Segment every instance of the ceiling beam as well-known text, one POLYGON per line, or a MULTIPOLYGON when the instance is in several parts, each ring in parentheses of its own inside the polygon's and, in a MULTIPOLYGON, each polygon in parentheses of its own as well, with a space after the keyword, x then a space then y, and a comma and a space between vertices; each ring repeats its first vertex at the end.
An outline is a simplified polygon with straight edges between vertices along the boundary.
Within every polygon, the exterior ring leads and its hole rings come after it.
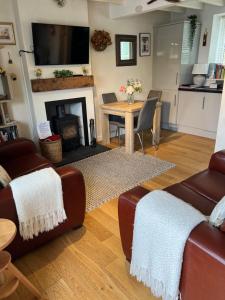
POLYGON ((200 10, 203 9, 203 3, 198 2, 200 1, 192 0, 186 0, 188 1, 184 1, 180 3, 176 4, 176 6, 181 7, 187 8, 196 9, 200 10))
POLYGON ((170 6, 172 7, 162 8, 161 7, 160 11, 170 12, 179 13, 184 13, 185 11, 185 9, 181 7, 174 6, 170 6))
POLYGON ((224 0, 199 0, 199 2, 201 2, 205 4, 208 4, 216 6, 224 6, 224 0))
POLYGON ((99 2, 108 3, 122 5, 124 2, 124 0, 88 0, 94 2, 99 2))

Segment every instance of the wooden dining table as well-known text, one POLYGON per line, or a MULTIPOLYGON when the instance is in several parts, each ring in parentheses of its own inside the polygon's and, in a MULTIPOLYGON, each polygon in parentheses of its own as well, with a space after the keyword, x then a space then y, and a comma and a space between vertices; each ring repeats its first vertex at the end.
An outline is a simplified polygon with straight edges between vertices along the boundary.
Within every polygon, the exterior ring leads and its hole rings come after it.
MULTIPOLYGON (((109 118, 109 115, 114 115, 121 116, 125 118, 125 151, 131 155, 134 151, 134 116, 138 114, 144 105, 144 101, 138 100, 131 104, 126 101, 120 101, 101 105, 102 117, 102 125, 103 133, 102 131, 103 139, 103 144, 109 144, 110 142, 109 118)), ((161 111, 162 102, 157 102, 156 107, 153 124, 153 132, 152 145, 158 145, 160 140, 160 133, 161 111)))

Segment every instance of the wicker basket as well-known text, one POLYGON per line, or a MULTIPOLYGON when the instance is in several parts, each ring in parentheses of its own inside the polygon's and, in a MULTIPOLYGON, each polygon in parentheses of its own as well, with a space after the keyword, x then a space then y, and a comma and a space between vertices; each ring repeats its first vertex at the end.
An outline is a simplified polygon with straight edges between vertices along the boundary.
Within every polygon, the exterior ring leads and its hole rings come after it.
POLYGON ((57 163, 62 161, 62 144, 61 139, 57 139, 59 140, 51 141, 39 141, 40 146, 42 155, 52 162, 53 163, 57 163))

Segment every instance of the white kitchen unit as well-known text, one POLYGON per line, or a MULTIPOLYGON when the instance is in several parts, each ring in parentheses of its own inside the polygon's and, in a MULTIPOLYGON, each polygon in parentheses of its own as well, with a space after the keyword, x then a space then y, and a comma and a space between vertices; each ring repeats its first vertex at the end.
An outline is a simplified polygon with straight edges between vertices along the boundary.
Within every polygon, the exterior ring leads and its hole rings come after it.
POLYGON ((200 25, 198 22, 194 38, 192 45, 191 38, 191 26, 189 20, 177 23, 156 26, 154 30, 153 73, 153 88, 158 89, 163 91, 162 98, 163 105, 162 108, 162 127, 168 129, 172 129, 176 130, 177 126, 177 119, 178 89, 181 84, 191 83, 192 80, 191 73, 193 65, 197 60, 198 50, 200 35, 200 25))
POLYGON ((180 132, 211 138, 215 139, 217 130, 220 109, 222 96, 221 93, 200 92, 188 91, 179 91, 179 96, 177 122, 177 130, 180 132))
POLYGON ((176 90, 163 90, 161 99, 163 104, 162 109, 161 119, 162 121, 162 126, 163 128, 177 130, 177 118, 178 98, 178 91, 176 90))

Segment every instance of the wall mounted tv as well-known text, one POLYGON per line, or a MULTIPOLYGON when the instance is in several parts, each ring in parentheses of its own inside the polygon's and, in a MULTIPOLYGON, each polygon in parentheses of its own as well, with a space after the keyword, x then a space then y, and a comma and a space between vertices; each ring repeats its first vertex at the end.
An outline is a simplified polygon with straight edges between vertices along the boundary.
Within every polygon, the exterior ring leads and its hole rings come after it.
POLYGON ((89 64, 89 27, 72 26, 60 25, 46 24, 36 23, 32 23, 32 28, 34 49, 35 65, 58 65, 81 64, 89 64))

